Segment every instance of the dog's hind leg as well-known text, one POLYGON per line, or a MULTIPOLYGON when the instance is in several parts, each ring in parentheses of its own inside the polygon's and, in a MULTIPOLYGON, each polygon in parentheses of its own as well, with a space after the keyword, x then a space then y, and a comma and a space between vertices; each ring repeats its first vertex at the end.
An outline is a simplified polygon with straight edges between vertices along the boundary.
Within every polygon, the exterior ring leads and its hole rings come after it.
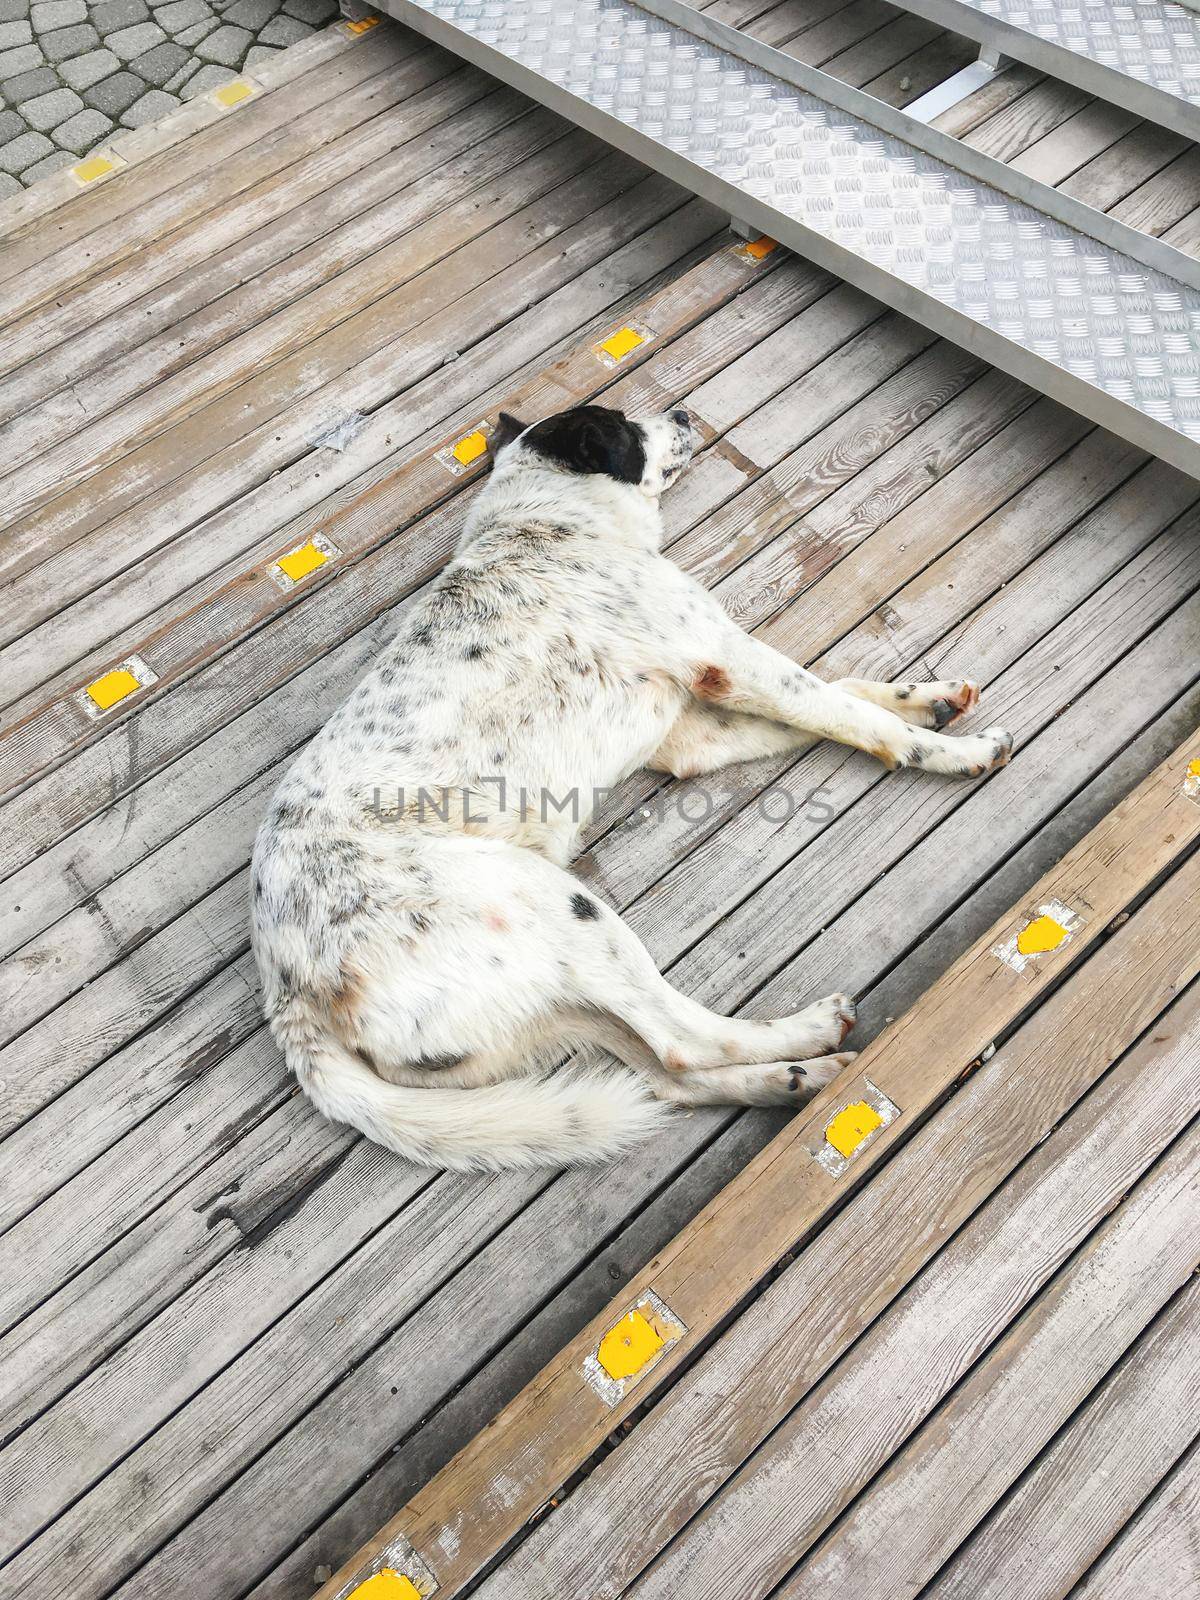
POLYGON ((854 1002, 845 994, 834 994, 794 1014, 770 1022, 722 1016, 673 988, 659 972, 641 941, 613 910, 586 894, 572 895, 572 914, 578 926, 557 931, 559 945, 571 967, 574 1000, 597 1016, 619 1025, 644 1046, 662 1070, 673 1075, 702 1072, 729 1066, 804 1061, 837 1050, 855 1021, 854 1002))

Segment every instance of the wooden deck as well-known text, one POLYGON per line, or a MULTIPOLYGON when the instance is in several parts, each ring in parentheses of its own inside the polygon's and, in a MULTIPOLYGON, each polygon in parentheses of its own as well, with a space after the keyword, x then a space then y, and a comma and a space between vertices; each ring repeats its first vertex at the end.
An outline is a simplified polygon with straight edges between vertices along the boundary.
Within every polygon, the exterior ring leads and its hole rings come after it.
MULTIPOLYGON (((0 1094, 0 1595, 285 1600, 308 1596, 399 1510, 427 1554, 473 1461, 494 1462, 498 1432, 474 1437, 506 1405, 528 1410, 538 1372, 571 1373, 575 1345, 700 1237, 686 1226, 731 1180, 746 1203, 720 1289, 688 1303, 689 1336, 617 1414, 565 1433, 562 1474, 438 1546, 439 1593, 552 1597, 729 1595, 1192 1597, 1197 1591, 1197 993, 1196 805, 1175 752, 1200 724, 1200 487, 783 251, 747 252, 711 209, 396 26, 321 35, 258 94, 228 111, 199 103, 121 146, 129 166, 78 194, 64 173, 0 209, 0 784, 4 787, 0 1094), (462 1178, 413 1169, 318 1117, 295 1091, 261 1025, 243 905, 250 840, 282 766, 338 704, 453 544, 480 467, 451 471, 445 453, 503 406, 533 414, 600 393, 633 410, 687 404, 706 445, 668 504, 673 557, 710 582, 740 621, 825 675, 977 677, 986 718, 1016 733, 1014 762, 980 786, 891 774, 836 746, 740 772, 657 813, 658 781, 632 781, 598 819, 578 871, 626 914, 677 984, 716 1006, 768 1016, 841 986, 860 995, 860 1063, 904 1113, 828 1196, 812 1189, 809 1120, 729 1110, 678 1117, 670 1137, 610 1170, 462 1178), (1042 876, 1091 863, 1059 886, 1083 918, 1057 968, 1034 966, 985 1007, 962 979, 1034 905, 1042 876), (147 682, 98 715, 84 688, 130 660, 147 682), (801 1187, 755 1189, 788 1129, 801 1187), (328 559, 292 585, 274 563, 317 536, 328 559), (647 336, 613 371, 594 346, 629 323, 647 336), (343 451, 313 442, 350 413, 357 419, 343 451)), ((940 120, 971 143, 1191 251, 1200 251, 1198 149, 1019 67, 940 120)), ((882 97, 904 104, 971 57, 971 47, 878 0, 724 0, 709 9, 882 97)))

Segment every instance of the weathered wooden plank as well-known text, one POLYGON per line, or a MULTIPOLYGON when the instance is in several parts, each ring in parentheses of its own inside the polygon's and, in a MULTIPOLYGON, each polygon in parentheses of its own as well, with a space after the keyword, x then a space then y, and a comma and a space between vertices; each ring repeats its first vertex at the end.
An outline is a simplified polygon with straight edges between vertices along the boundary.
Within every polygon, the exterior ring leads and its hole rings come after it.
MULTIPOLYGON (((98 636, 110 641, 114 624, 129 611, 129 585, 134 585, 141 607, 160 601, 158 610, 125 634, 129 649, 137 648, 158 676, 151 697, 159 697, 191 669, 211 661, 220 648, 303 596, 283 593, 268 572, 272 557, 305 541, 293 531, 268 536, 232 563, 219 564, 208 540, 163 549, 113 579, 0 653, 0 662, 23 688, 46 677, 46 664, 72 656, 98 636)), ((321 507, 320 530, 339 549, 341 568, 410 525, 416 516, 462 491, 479 473, 453 479, 437 456, 462 433, 463 424, 408 453, 387 477, 387 492, 396 509, 392 514, 375 513, 379 497, 367 508, 359 494, 348 503, 359 515, 351 526, 332 506, 321 507)), ((690 273, 647 299, 648 308, 658 315, 657 335, 665 344, 748 282, 744 261, 729 247, 706 273, 722 283, 718 302, 700 300, 690 273)), ((114 640, 57 676, 59 691, 69 688, 68 705, 46 705, 46 692, 30 693, 10 708, 10 717, 49 716, 71 743, 85 742, 95 732, 75 714, 73 688, 94 676, 93 663, 119 658, 126 647, 114 640)), ((537 398, 550 384, 562 405, 595 393, 610 375, 583 341, 572 357, 506 398, 516 407, 537 398)), ((707 232, 708 213, 701 208, 675 221, 676 241, 682 245, 707 232)), ((445 557, 446 541, 440 535, 422 559, 408 560, 415 576, 428 577, 445 557)), ((305 596, 340 567, 330 565, 305 586, 305 596)), ((829 306, 829 345, 837 340, 836 305, 829 306)), ((807 274, 813 298, 825 286, 820 276, 807 274)), ((879 315, 871 302, 869 311, 857 313, 859 323, 879 315)), ((393 573, 402 593, 406 574, 393 573)))
POLYGON ((904 58, 889 70, 864 85, 864 89, 875 98, 900 107, 904 107, 978 57, 978 48, 974 43, 951 33, 939 33, 922 48, 904 58))
POLYGON ((933 120, 932 125, 956 137, 963 138, 973 129, 979 126, 1044 81, 1044 76, 1034 69, 1019 63, 1011 63, 981 88, 933 120))
MULTIPOLYGON (((514 269, 506 290, 518 292, 516 280, 523 272, 526 281, 552 275, 567 279, 557 300, 543 301, 540 313, 524 313, 518 335, 532 343, 561 337, 560 322, 576 328, 580 311, 594 311, 595 301, 613 298, 614 282, 591 257, 604 246, 599 236, 611 226, 622 236, 633 235, 627 251, 614 252, 625 275, 618 283, 626 291, 661 269, 663 257, 711 236, 713 215, 701 202, 689 202, 669 221, 661 216, 662 192, 656 179, 649 180, 596 221, 581 223, 514 269), (640 224, 648 220, 653 224, 644 232, 640 224)), ((322 477, 354 476, 353 454, 315 450, 301 435, 312 427, 323 402, 313 397, 212 457, 139 506, 130 516, 142 549, 158 549, 186 530, 173 525, 176 514, 187 520, 188 485, 206 485, 204 493, 220 494, 221 461, 229 454, 239 457, 238 470, 256 479, 258 491, 238 499, 227 518, 221 513, 225 533, 250 531, 251 540, 263 539, 264 530, 285 520, 291 507, 282 491, 272 511, 266 510, 274 483, 268 471, 272 453, 284 449, 289 438, 300 460, 295 482, 304 488, 295 498, 299 505, 317 505, 327 496, 322 477), (152 507, 174 507, 158 537, 153 531, 152 507), (261 503, 264 517, 255 524, 250 508, 261 503)), ((435 357, 454 330, 450 314, 429 323, 419 351, 408 349, 428 375, 419 392, 411 390, 393 403, 397 418, 407 410, 410 420, 395 423, 407 444, 406 428, 419 435, 428 413, 443 415, 456 396, 453 378, 438 382, 435 357)), ((492 285, 481 286, 456 308, 461 315, 490 319, 491 360, 504 364, 494 322, 503 318, 504 304, 492 285)), ((71 589, 87 588, 87 557, 92 545, 79 542, 54 559, 56 582, 72 568, 71 589)), ((9 736, 10 773, 29 775, 29 766, 17 751, 17 745, 31 742, 30 758, 39 766, 32 723, 27 720, 9 736)), ((356 369, 359 380, 368 365, 382 384, 390 355, 385 349, 356 369)), ((490 365, 463 378, 464 388, 487 384, 492 375, 490 365)), ((10 592, 45 581, 45 569, 38 569, 9 586, 10 592)))
POLYGON ((1010 160, 1083 109, 1092 99, 1086 92, 1052 79, 1043 79, 1021 96, 959 136, 971 147, 1000 160, 1010 160))
POLYGON ((831 60, 895 19, 899 14, 897 8, 883 0, 851 0, 851 4, 845 6, 778 46, 783 52, 809 65, 826 69, 831 60))
POLYGON ((1012 157, 1010 165, 1041 183, 1058 186, 1140 124, 1136 114, 1094 99, 1056 128, 1012 157))
POLYGON ((1101 210, 1109 210, 1161 170, 1187 147, 1187 141, 1171 131, 1159 128, 1150 123, 1141 123, 1113 145, 1083 165, 1060 185, 1063 192, 1101 210))
POLYGON ((39 1117, 27 1120, 7 1136, 4 1152, 6 1180, 0 1203, 0 1229, 5 1229, 88 1165, 179 1090, 203 1076, 262 1023, 254 962, 246 955, 219 971, 168 1015, 42 1108, 39 1117))
POLYGON ((1181 154, 1111 209, 1111 214, 1120 220, 1149 233, 1166 236, 1178 222, 1200 206, 1200 147, 1189 144, 1181 154))
MULTIPOLYGON (((384 76, 399 103, 319 150, 313 157, 237 198, 203 233, 217 234, 197 263, 202 271, 186 271, 191 250, 200 250, 192 230, 179 230, 158 246, 157 287, 138 283, 133 303, 122 304, 0 380, 0 437, 6 450, 44 449, 61 438, 69 422, 90 421, 217 346, 226 338, 352 263, 376 240, 381 244, 432 212, 448 190, 436 175, 446 162, 455 163, 455 177, 487 176, 487 163, 475 145, 521 117, 535 115, 513 91, 489 90, 485 80, 465 68, 400 99, 398 73, 384 76), (429 194, 406 194, 419 179, 429 194), (375 231, 363 238, 368 213, 375 231)), ((111 274, 114 299, 128 286, 125 270, 111 274)), ((111 287, 100 277, 95 291, 111 287)))
MULTIPOLYGON (((1076 961, 1136 889, 1135 880, 1150 881, 1181 852, 1200 823, 1200 808, 1182 794, 1183 751, 1131 796, 1040 885, 1040 898, 1089 903, 1093 920, 1049 963, 1020 980, 991 953, 993 945, 1011 934, 1015 918, 1009 918, 957 962, 923 1002, 864 1052, 836 1093, 845 1097, 870 1076, 903 1109, 899 1118, 880 1132, 858 1160, 861 1179, 1010 1018, 1030 1005, 1052 971, 1063 972, 1066 952, 1076 961)), ((422 1552, 440 1551, 435 1566, 440 1585, 449 1592, 475 1574, 619 1421, 633 1400, 629 1395, 610 1410, 581 1378, 581 1362, 608 1326, 601 1318, 582 1332, 535 1382, 333 1580, 327 1593, 365 1570, 388 1539, 402 1532, 422 1552), (462 1528, 456 1554, 440 1542, 447 1527, 462 1528), (469 1527, 458 1521, 464 1505, 474 1507, 469 1527)), ((610 1323, 651 1286, 691 1331, 664 1352, 648 1380, 631 1393, 644 1400, 680 1358, 844 1192, 807 1152, 807 1142, 819 1139, 837 1096, 825 1090, 645 1272, 609 1314, 610 1323)))
POLYGON ((1196 1528, 1200 1521, 1200 1450, 1194 1448, 1072 1594, 1074 1600, 1191 1600, 1200 1585, 1200 1551, 1197 1547, 1196 1528))
MULTIPOLYGON (((455 73, 452 57, 424 48, 307 113, 286 128, 287 146, 269 165, 262 158, 255 164, 256 181, 203 221, 203 225, 171 230, 106 269, 96 269, 75 285, 6 325, 1 365, 6 374, 35 359, 40 366, 53 346, 101 326, 131 301, 160 287, 182 271, 202 266, 224 246, 285 213, 289 197, 336 153, 340 158, 332 172, 346 174, 362 159, 358 149, 363 135, 383 113, 443 80, 476 95, 483 93, 485 80, 469 73, 455 73)), ((431 113, 423 125, 433 127, 442 99, 427 94, 431 113)))
MULTIPOLYGON (((212 734, 214 760, 205 760, 196 780, 183 784, 170 767, 151 783, 139 805, 139 828, 129 828, 127 816, 111 809, 87 830, 59 841, 39 863, 29 863, 10 879, 10 896, 20 907, 5 906, 5 954, 17 947, 248 781, 316 726, 335 702, 325 686, 337 664, 337 655, 327 655, 305 669, 306 677, 276 692, 288 703, 280 709, 251 700, 247 714, 256 726, 234 738, 218 730, 212 734)), ((723 363, 730 348, 753 342, 803 309, 806 302, 821 292, 825 279, 796 265, 755 285, 732 247, 707 258, 634 306, 639 321, 649 317, 666 332, 692 329, 663 349, 655 349, 613 392, 635 404, 642 399, 663 407, 723 363)), ((440 468, 435 478, 423 463, 407 462, 383 481, 388 485, 377 516, 366 510, 360 520, 330 511, 342 548, 352 550, 384 526, 405 528, 423 511, 439 504, 448 478, 440 468)), ((517 409, 546 392, 587 394, 587 376, 599 368, 589 350, 576 349, 502 398, 517 409)), ((447 545, 442 535, 423 531, 403 544, 404 559, 423 561, 422 546, 430 544, 429 571, 433 571, 447 545)), ((752 409, 763 382, 743 367, 743 403, 752 409)), ((355 660, 337 681, 347 687, 367 656, 346 643, 355 660)), ((389 554, 394 592, 403 593, 395 545, 389 554)), ((205 590, 193 587, 181 603, 185 611, 195 607, 205 590)), ((428 458, 452 435, 440 434, 422 452, 428 458)), ((139 584, 151 581, 143 569, 139 584)), ((73 783, 86 781, 76 770, 73 783)))
POLYGON ((847 1593, 860 1600, 917 1591, 1002 1491, 1190 1274, 1199 1257, 1200 1142, 1180 1133, 1200 1108, 1200 992, 1161 1023, 1171 1042, 1141 1046, 1073 1113, 866 1335, 629 1591, 641 1600, 687 1592, 706 1600, 724 1592, 733 1570, 746 1595, 784 1594, 847 1593), (875 1474, 879 1474, 819 1548, 813 1544, 875 1474))
POLYGON ((118 260, 157 235, 196 219, 262 175, 257 166, 263 155, 286 157, 289 125, 294 125, 318 102, 324 103, 401 60, 418 46, 414 35, 386 26, 363 36, 357 48, 344 49, 339 39, 332 50, 314 52, 297 62, 302 74, 273 92, 242 103, 230 114, 201 99, 179 122, 181 128, 200 121, 210 125, 192 132, 183 163, 166 148, 157 156, 141 161, 45 223, 35 223, 6 239, 0 283, 0 314, 5 320, 22 314, 103 265, 118 260))
POLYGON ((1062 1600, 1194 1440, 1200 1427, 1193 1401, 1200 1381, 1200 1280, 1193 1280, 1164 1310, 1131 1351, 978 1532, 965 1542, 927 1591, 930 1600, 1062 1600))
MULTIPOLYGON (((1126 1111, 1107 1086, 1100 1115, 1087 1102, 1017 1182, 1019 1203, 1003 1190, 974 1215, 1155 1017, 1173 991, 1174 962, 1163 957, 1157 914, 1181 905, 1198 881, 1195 865, 1170 881, 1156 912, 1145 907, 1120 937, 1089 961, 844 1210, 635 1429, 502 1565, 480 1594, 528 1592, 530 1600, 585 1591, 594 1600, 622 1594, 659 1552, 671 1547, 635 1592, 718 1594, 735 1564, 745 1562, 737 1582, 751 1595, 769 1592, 771 1577, 839 1490, 840 1471, 826 1464, 805 1494, 791 1497, 793 1458, 810 1458, 852 1421, 859 1384, 867 1385, 864 1408, 877 1393, 880 1367, 904 1340, 899 1323, 921 1311, 926 1326, 938 1296, 930 1281, 961 1286, 959 1316, 940 1347, 933 1337, 921 1357, 898 1364, 887 1405, 909 1420, 931 1370, 944 1385, 949 1340, 958 1366, 971 1342, 994 1334, 987 1307, 1030 1296, 1068 1248, 1065 1237, 1030 1264, 1030 1250, 1001 1254, 1043 1204, 1068 1218, 1075 1238, 1150 1158, 1131 1131, 1124 1151, 1088 1180, 1095 1185, 1073 1203, 1067 1175, 1094 1160, 1094 1144, 1126 1111), (1107 986, 1115 981, 1133 1003, 1129 1027, 1107 986), (750 1464, 722 1498, 711 1499, 749 1457, 750 1464), (983 1292, 969 1291, 963 1267, 978 1275, 983 1292), (832 1376, 825 1376, 860 1335, 864 1338, 832 1376)), ((885 1433, 882 1404, 866 1431, 875 1448, 885 1433)), ((1192 940, 1182 971, 1195 970, 1200 949, 1192 940)), ((1136 1069, 1124 1066, 1120 1080, 1127 1091, 1136 1069)))
MULTIPOLYGON (((212 453, 275 414, 288 397, 279 384, 295 378, 297 402, 389 344, 388 332, 414 329, 526 251, 531 226, 536 239, 549 240, 636 183, 640 169, 626 158, 602 156, 595 140, 576 130, 544 148, 522 153, 503 185, 493 180, 482 201, 469 194, 376 252, 365 255, 344 275, 326 281, 220 346, 210 354, 82 430, 78 441, 67 441, 7 475, 0 507, 13 528, 4 571, 23 571, 26 550, 39 529, 47 552, 63 549, 172 481, 172 463, 160 460, 168 439, 181 451, 178 473, 205 460, 202 426, 213 428, 212 453), (311 378, 298 376, 301 353, 315 362, 311 378), (97 505, 80 518, 85 488, 97 505), (247 410, 239 433, 236 413, 243 404, 247 410)), ((526 124, 521 121, 502 138, 508 145, 520 144, 526 124)))

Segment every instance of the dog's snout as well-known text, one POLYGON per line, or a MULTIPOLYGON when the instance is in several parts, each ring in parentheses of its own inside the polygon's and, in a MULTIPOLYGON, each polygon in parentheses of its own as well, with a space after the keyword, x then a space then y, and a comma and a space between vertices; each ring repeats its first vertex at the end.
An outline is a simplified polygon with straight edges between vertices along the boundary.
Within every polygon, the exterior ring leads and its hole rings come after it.
POLYGON ((681 427, 691 427, 691 420, 689 414, 685 409, 679 408, 672 410, 669 414, 671 420, 681 427))

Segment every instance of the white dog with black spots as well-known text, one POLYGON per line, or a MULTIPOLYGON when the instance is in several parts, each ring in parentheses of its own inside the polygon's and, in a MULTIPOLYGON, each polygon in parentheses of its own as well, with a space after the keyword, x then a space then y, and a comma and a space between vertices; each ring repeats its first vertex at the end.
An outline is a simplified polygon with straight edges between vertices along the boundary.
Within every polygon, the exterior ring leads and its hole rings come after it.
POLYGON ((270 1026, 298 1080, 321 1111, 414 1161, 463 1170, 610 1159, 657 1128, 675 1105, 800 1103, 853 1059, 839 1049, 856 1016, 852 999, 839 993, 772 1022, 723 1017, 672 988, 623 919, 568 873, 594 797, 643 766, 682 778, 831 739, 869 751, 887 765, 971 778, 1006 762, 1012 742, 1002 729, 953 738, 940 731, 977 702, 971 683, 826 683, 738 627, 700 584, 663 556, 659 497, 690 460, 694 433, 683 410, 636 422, 613 410, 584 405, 529 426, 503 414, 493 441, 493 470, 471 513, 455 555, 373 669, 291 767, 258 833, 252 870, 253 936, 270 1026), (573 1050, 599 1045, 617 1061, 552 1071, 573 1050))

